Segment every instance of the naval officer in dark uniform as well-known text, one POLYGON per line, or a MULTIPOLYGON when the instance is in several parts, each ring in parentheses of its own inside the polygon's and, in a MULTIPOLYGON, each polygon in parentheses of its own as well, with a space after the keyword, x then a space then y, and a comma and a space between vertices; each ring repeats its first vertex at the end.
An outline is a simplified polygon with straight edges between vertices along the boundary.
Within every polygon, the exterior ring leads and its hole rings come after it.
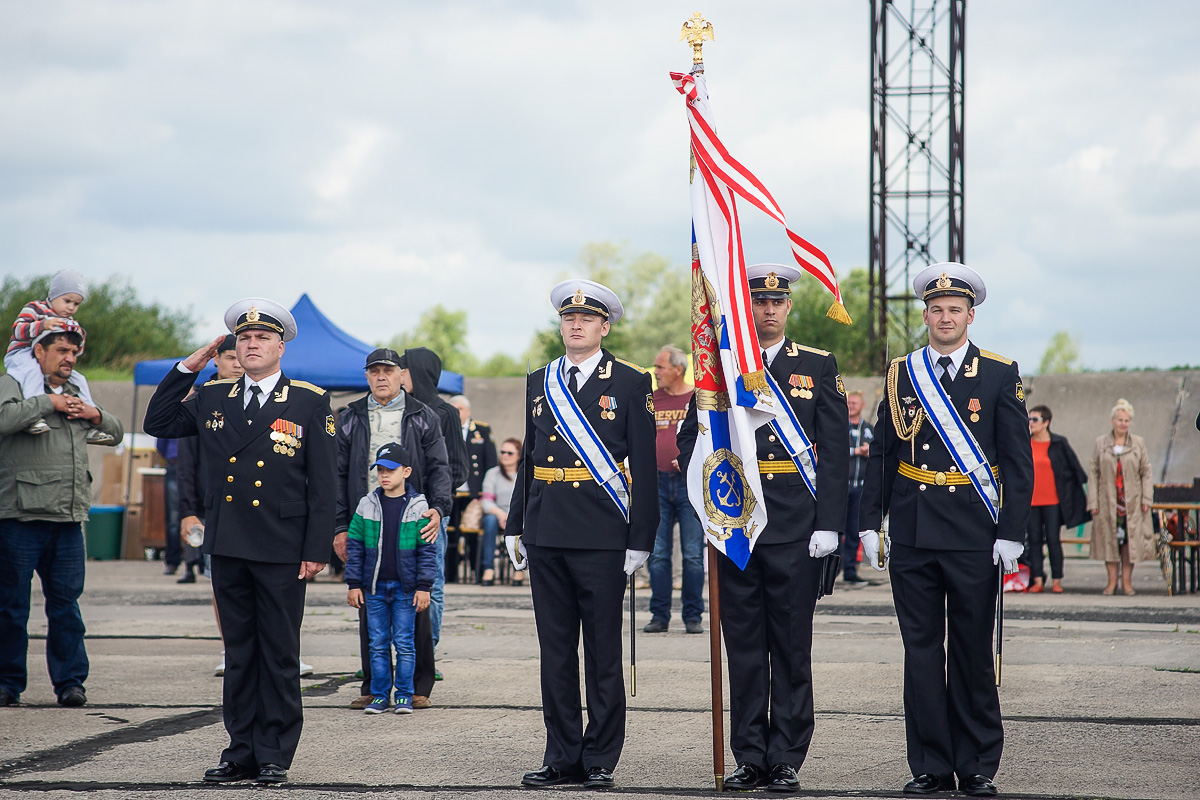
MULTIPOLYGON (((743 790, 765 787, 773 791, 794 792, 799 789, 798 771, 806 756, 815 725, 811 673, 812 621, 826 557, 835 552, 844 526, 848 487, 849 454, 845 445, 846 397, 833 354, 798 344, 785 337, 786 318, 791 309, 790 285, 801 278, 800 271, 787 265, 761 264, 746 268, 755 326, 765 365, 785 394, 780 400, 788 403, 816 451, 816 497, 806 488, 798 469, 771 425, 762 425, 756 432, 757 455, 768 522, 760 534, 743 572, 728 558, 717 559, 723 631, 728 658, 730 691, 730 747, 739 767, 724 781, 726 789, 743 790)), ((680 470, 686 473, 695 447, 697 418, 694 399, 678 436, 680 470)))
MULTIPOLYGON (((918 376, 924 363, 933 366, 924 391, 918 391, 905 356, 889 364, 860 510, 865 560, 878 570, 881 517, 890 514, 890 575, 897 616, 905 648, 904 699, 908 760, 914 777, 904 788, 905 793, 924 794, 955 789, 972 796, 992 796, 1004 741, 995 677, 992 644, 1000 565, 1012 572, 1022 551, 1032 497, 1033 469, 1024 392, 1016 363, 980 348, 968 340, 968 327, 987 290, 976 271, 955 262, 929 265, 914 279, 913 292, 927 304, 922 316, 929 330, 929 346, 911 355, 918 376), (924 399, 940 396, 932 381, 940 383, 960 421, 970 432, 991 469, 981 465, 974 475, 999 484, 994 504, 962 472, 939 431, 957 427, 951 416, 931 416, 924 399)), ((960 450, 972 451, 969 441, 960 450)))
POLYGON ((516 569, 528 568, 540 649, 541 690, 547 739, 542 768, 524 775, 522 784, 537 787, 582 781, 587 788, 610 788, 624 741, 626 716, 622 659, 622 607, 626 579, 650 556, 659 520, 655 431, 651 381, 646 371, 614 358, 600 343, 624 312, 618 297, 608 288, 588 280, 568 280, 553 287, 551 300, 561 317, 560 329, 567 354, 528 377, 524 446, 506 529, 505 543, 516 569), (607 482, 618 498, 626 485, 628 518, 591 470, 605 461, 622 469, 607 482), (578 640, 582 629, 586 665, 587 727, 583 728, 579 690, 578 640), (601 458, 583 442, 590 430, 608 453, 601 458), (571 419, 577 408, 587 425, 571 419), (555 388, 546 390, 548 368, 555 388), (565 425, 557 420, 560 413, 569 418, 565 425))
POLYGON ((230 743, 221 755, 218 766, 205 772, 205 781, 226 782, 254 778, 263 783, 284 783, 301 734, 302 716, 299 675, 299 639, 307 580, 323 569, 331 551, 335 509, 335 428, 326 391, 308 383, 290 379, 279 370, 285 345, 297 332, 289 310, 267 299, 251 298, 235 303, 224 316, 229 330, 237 336, 236 351, 246 374, 240 379, 208 381, 184 402, 197 374, 215 354, 224 336, 193 353, 164 378, 149 403, 144 424, 146 433, 169 438, 196 436, 207 481, 204 552, 211 555, 213 585, 227 653, 222 709, 230 743))

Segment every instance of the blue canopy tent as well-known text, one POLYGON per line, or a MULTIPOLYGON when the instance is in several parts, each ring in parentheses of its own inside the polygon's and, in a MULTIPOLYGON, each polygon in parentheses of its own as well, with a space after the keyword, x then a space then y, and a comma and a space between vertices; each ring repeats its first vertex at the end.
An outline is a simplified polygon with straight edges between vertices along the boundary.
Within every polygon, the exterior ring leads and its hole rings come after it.
MULTIPOLYGON (((283 370, 289 377, 304 380, 331 391, 368 391, 364 368, 367 355, 375 348, 354 338, 339 328, 317 308, 308 295, 304 293, 290 310, 296 320, 298 332, 295 338, 287 344, 282 363, 283 370)), ((136 363, 134 370, 135 393, 137 386, 157 385, 180 359, 161 359, 136 363)), ((462 394, 464 384, 463 375, 442 370, 437 387, 441 393, 462 394)))

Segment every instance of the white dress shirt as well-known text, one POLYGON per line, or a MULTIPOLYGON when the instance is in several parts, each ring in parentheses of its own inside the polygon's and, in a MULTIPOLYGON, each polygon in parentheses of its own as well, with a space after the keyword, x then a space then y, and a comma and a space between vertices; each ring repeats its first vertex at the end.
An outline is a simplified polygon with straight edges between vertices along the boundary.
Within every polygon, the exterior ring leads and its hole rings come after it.
POLYGON ((260 408, 267 402, 271 394, 278 382, 281 376, 281 370, 276 372, 256 382, 251 380, 246 375, 247 381, 246 386, 243 392, 243 408, 248 406, 253 395, 249 388, 256 385, 261 389, 261 394, 258 402, 260 408))
POLYGON ((951 360, 950 371, 950 379, 952 380, 956 378, 960 371, 965 358, 966 353, 970 344, 968 340, 956 350, 951 353, 947 354, 943 354, 934 349, 931 345, 927 345, 928 354, 934 369, 935 377, 940 381, 944 370, 938 363, 938 359, 948 354, 951 360))
POLYGON ((568 357, 563 360, 561 372, 564 380, 570 386, 570 376, 569 372, 572 366, 578 367, 579 371, 577 381, 576 391, 580 390, 595 371, 603 354, 602 350, 598 349, 596 353, 586 359, 582 363, 574 364, 568 357))
POLYGON ((769 347, 763 349, 766 355, 766 359, 764 363, 764 367, 770 367, 778 353, 783 346, 787 338, 785 337, 769 347))

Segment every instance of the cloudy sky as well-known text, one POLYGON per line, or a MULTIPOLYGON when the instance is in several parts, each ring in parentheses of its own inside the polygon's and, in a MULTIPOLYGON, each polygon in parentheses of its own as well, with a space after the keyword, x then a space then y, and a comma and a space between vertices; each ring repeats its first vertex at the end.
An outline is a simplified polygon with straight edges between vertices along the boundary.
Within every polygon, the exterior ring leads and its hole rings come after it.
MULTIPOLYGON (((697 4, 662 0, 445 0, 323 0, 0 0, 0 256, 5 274, 29 275, 71 266, 97 278, 128 275, 144 298, 194 310, 204 335, 220 333, 223 309, 238 296, 267 295, 288 304, 307 291, 335 322, 367 342, 388 339, 434 302, 469 311, 471 344, 480 355, 523 352, 534 328, 548 320, 547 288, 571 269, 581 244, 608 239, 670 256, 682 270, 688 253, 687 134, 683 103, 666 76, 691 64, 677 32, 697 4)), ((966 261, 986 276, 990 295, 973 328, 973 339, 1034 369, 1052 332, 1065 329, 1080 337, 1088 367, 1196 365, 1197 250, 1200 243, 1200 3, 974 0, 967 19, 966 261)), ((725 143, 769 185, 796 230, 825 249, 840 273, 866 264, 868 227, 869 5, 865 0, 708 0, 699 6, 718 31, 705 56, 715 116, 725 143)), ((782 234, 755 220, 746 226, 749 259, 786 258, 782 234)))

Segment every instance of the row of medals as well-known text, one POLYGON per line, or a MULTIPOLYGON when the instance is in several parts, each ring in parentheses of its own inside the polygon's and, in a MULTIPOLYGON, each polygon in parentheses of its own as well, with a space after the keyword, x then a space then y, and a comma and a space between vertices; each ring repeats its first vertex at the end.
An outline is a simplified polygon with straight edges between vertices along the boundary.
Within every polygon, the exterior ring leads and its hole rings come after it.
POLYGON ((615 411, 609 410, 602 410, 601 415, 602 419, 611 420, 615 420, 616 416, 615 411))
POLYGON ((273 447, 274 452, 281 454, 285 454, 290 457, 294 457, 296 449, 300 447, 300 441, 295 437, 289 434, 278 431, 271 431, 270 438, 277 443, 273 447))
POLYGON ((792 388, 790 391, 791 396, 806 399, 812 399, 814 395, 813 391, 809 389, 792 388))

